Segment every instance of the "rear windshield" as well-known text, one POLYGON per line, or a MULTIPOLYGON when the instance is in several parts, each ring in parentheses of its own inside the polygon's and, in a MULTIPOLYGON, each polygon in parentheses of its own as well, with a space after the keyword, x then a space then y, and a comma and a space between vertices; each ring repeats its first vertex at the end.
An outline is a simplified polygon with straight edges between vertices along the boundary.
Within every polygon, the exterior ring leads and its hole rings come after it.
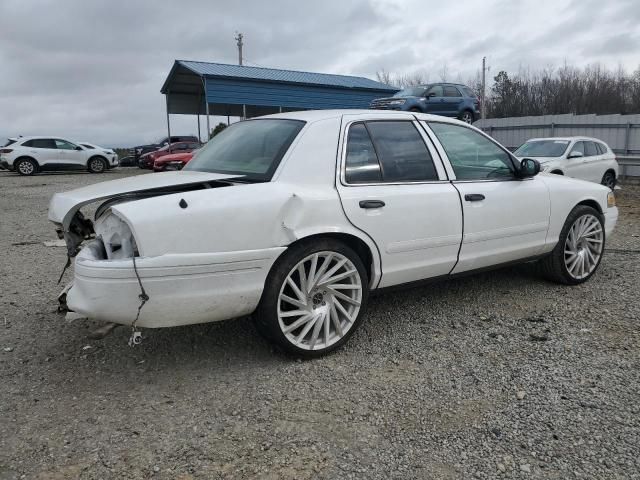
POLYGON ((3 146, 6 147, 10 145, 15 143, 16 141, 17 140, 9 139, 8 139, 7 143, 3 146))
POLYGON ((564 154, 570 142, 567 140, 537 140, 527 142, 520 146, 514 153, 516 156, 521 157, 529 156, 534 157, 558 157, 564 154))
POLYGON ((304 125, 303 121, 279 119, 255 119, 236 123, 228 127, 210 140, 186 166, 184 170, 190 170, 229 174, 244 175, 246 180, 261 181, 267 181, 271 179, 280 161, 304 125))

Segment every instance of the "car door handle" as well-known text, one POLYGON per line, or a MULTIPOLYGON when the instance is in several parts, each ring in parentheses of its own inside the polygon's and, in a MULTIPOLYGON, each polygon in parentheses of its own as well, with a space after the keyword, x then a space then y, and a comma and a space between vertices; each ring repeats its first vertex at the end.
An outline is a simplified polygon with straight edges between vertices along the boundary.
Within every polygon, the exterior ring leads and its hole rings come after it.
POLYGON ((485 199, 485 196, 482 194, 465 194, 465 200, 470 202, 481 201, 485 199))
POLYGON ((385 202, 380 200, 361 200, 359 203, 360 208, 367 209, 381 208, 385 206, 385 202))

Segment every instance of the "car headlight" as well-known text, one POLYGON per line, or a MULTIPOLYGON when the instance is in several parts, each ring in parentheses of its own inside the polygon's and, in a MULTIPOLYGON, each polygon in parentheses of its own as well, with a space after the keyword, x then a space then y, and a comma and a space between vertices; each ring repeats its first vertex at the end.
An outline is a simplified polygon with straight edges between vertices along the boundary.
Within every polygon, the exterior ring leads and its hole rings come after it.
POLYGON ((608 193, 607 198, 607 207, 610 208, 614 207, 616 206, 616 202, 615 195, 613 191, 612 191, 608 193))
POLYGON ((128 224, 110 210, 108 210, 98 217, 94 224, 94 229, 97 238, 101 239, 108 260, 132 258, 134 255, 138 255, 138 250, 136 242, 132 232, 128 224))
POLYGON ((401 105, 407 102, 405 101, 407 100, 395 100, 390 102, 389 101, 389 105, 401 105))

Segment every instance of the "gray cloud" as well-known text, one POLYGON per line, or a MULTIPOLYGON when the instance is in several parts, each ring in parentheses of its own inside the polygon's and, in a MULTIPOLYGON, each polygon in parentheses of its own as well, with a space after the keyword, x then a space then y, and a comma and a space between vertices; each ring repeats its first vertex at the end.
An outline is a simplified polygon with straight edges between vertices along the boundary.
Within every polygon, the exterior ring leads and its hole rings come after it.
MULTIPOLYGON (((158 92, 175 58, 236 63, 235 30, 245 34, 245 58, 248 64, 281 68, 363 75, 373 78, 380 68, 400 74, 421 73, 434 81, 445 63, 451 79, 469 79, 477 73, 482 56, 487 55, 492 75, 500 70, 514 71, 520 68, 539 68, 568 62, 578 66, 599 62, 612 67, 621 64, 631 71, 640 64, 637 29, 640 15, 636 0, 597 2, 593 0, 497 0, 426 3, 419 0, 369 0, 306 2, 286 0, 230 2, 203 0, 163 3, 146 0, 129 1, 123 0, 3 0, 0 4, 0 66, 0 137, 21 134, 56 134, 112 146, 133 144, 160 136, 165 132, 164 97, 158 92)), ((189 134, 197 130, 196 119, 188 116, 172 116, 174 130, 189 134)))

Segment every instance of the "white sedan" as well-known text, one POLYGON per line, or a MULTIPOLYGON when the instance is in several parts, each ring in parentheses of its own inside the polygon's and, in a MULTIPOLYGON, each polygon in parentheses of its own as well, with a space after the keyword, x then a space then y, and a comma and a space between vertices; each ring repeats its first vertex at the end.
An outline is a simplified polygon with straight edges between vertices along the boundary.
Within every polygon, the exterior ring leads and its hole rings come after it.
POLYGON ((131 326, 135 335, 138 327, 163 327, 222 320, 253 314, 259 328, 285 350, 301 356, 318 356, 340 347, 362 322, 370 291, 435 278, 445 278, 512 263, 537 260, 548 277, 563 284, 580 284, 593 275, 601 261, 606 237, 613 230, 618 214, 612 190, 599 185, 558 176, 537 176, 539 165, 534 159, 517 162, 513 154, 477 129, 454 119, 413 113, 345 110, 286 113, 236 123, 214 137, 182 171, 140 176, 100 183, 53 196, 48 213, 75 259, 75 280, 65 291, 67 308, 90 318, 131 326), (80 214, 81 206, 100 201, 93 222, 80 214))
POLYGON ((566 137, 538 138, 530 139, 518 148, 514 153, 519 158, 532 158, 538 160, 541 164, 541 170, 548 173, 564 175, 588 181, 599 183, 613 189, 616 184, 618 176, 618 165, 615 155, 608 145, 597 139, 586 137, 566 137))

